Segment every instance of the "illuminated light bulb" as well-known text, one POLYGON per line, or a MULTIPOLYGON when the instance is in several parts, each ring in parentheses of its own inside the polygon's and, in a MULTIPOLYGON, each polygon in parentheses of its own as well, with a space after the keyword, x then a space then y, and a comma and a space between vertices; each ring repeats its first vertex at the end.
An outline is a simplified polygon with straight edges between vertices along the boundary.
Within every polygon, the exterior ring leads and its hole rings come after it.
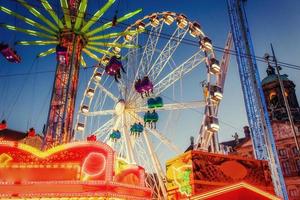
POLYGON ((170 12, 169 12, 165 14, 164 17, 164 23, 168 24, 166 25, 171 25, 174 21, 173 15, 172 17, 170 12))
POLYGON ((100 81, 102 76, 103 75, 99 72, 97 72, 93 75, 95 76, 93 77, 95 81, 100 81))
POLYGON ((84 124, 82 123, 78 123, 77 126, 77 130, 80 131, 84 131, 84 124))
POLYGON ((177 20, 177 24, 180 29, 182 29, 186 27, 188 23, 187 18, 185 15, 181 14, 179 16, 178 14, 177 20))
POLYGON ((209 71, 211 74, 216 75, 220 73, 221 72, 221 68, 219 64, 219 61, 217 59, 213 58, 211 58, 209 62, 209 71))
POLYGON ((152 28, 153 27, 155 27, 159 25, 159 20, 157 16, 157 14, 154 14, 150 16, 150 20, 152 28))
POLYGON ((82 113, 86 113, 89 112, 89 107, 86 105, 82 105, 81 109, 82 113))
POLYGON ((124 39, 126 39, 124 40, 128 42, 132 41, 133 37, 132 35, 127 34, 128 35, 125 35, 124 39))
POLYGON ((87 96, 91 98, 92 97, 94 96, 94 89, 90 88, 89 88, 86 93, 87 96))

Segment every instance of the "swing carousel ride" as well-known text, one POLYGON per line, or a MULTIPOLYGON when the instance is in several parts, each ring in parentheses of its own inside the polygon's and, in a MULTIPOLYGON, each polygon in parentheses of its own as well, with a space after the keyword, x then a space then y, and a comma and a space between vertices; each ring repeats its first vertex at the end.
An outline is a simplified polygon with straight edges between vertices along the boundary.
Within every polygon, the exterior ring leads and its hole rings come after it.
MULTIPOLYGON (((195 148, 207 151, 219 152, 217 134, 219 128, 217 115, 219 104, 223 96, 223 89, 226 71, 222 69, 215 55, 211 39, 205 35, 199 23, 188 19, 184 14, 169 12, 157 12, 146 16, 129 25, 123 22, 140 13, 141 8, 118 18, 116 13, 112 20, 105 23, 99 21, 116 0, 109 0, 91 18, 87 17, 88 0, 60 0, 63 18, 60 18, 56 10, 45 0, 41 0, 39 7, 22 0, 14 0, 20 5, 27 9, 38 21, 26 17, 0 5, 0 11, 19 19, 35 29, 22 28, 7 24, 0 24, 2 28, 24 33, 43 40, 17 41, 17 45, 53 45, 46 51, 37 56, 42 57, 56 53, 57 64, 47 123, 43 138, 42 151, 37 151, 26 145, 7 142, 1 143, 1 149, 15 154, 9 155, 2 153, 0 161, 10 174, 14 168, 26 168, 29 181, 17 183, 27 185, 29 192, 17 190, 12 194, 2 187, 4 197, 30 197, 53 196, 65 198, 89 196, 87 197, 149 199, 152 191, 152 196, 159 199, 167 199, 166 184, 170 184, 163 166, 166 159, 162 153, 168 151, 176 155, 185 151, 174 144, 175 138, 184 139, 186 135, 171 136, 167 131, 175 115, 190 109, 196 110, 203 109, 203 115, 198 142, 195 148), (75 102, 79 79, 79 68, 87 66, 83 55, 86 55, 97 62, 79 105, 79 108, 75 115, 75 102), (184 84, 190 90, 197 91, 202 80, 203 92, 193 100, 182 95, 184 84), (33 183, 40 183, 46 179, 51 184, 55 184, 54 188, 41 186, 40 190, 44 194, 35 194, 36 190, 29 185, 33 183), (37 177, 31 172, 33 168, 44 174, 47 167, 51 177, 37 177), (186 41, 197 43, 197 46, 186 51, 186 41), (69 189, 69 193, 53 193, 58 187, 69 189), (126 26, 123 32, 112 32, 115 26, 126 26), (50 20, 37 9, 42 7, 50 15, 50 20), (197 83, 191 84, 187 77, 193 75, 197 83), (21 165, 25 158, 30 165, 21 165), (64 175, 58 172, 56 168, 64 170, 64 175), (86 188, 81 188, 82 184, 86 184, 86 188)), ((7 60, 18 63, 22 60, 14 51, 3 44, 0 49, 7 60), (13 54, 13 58, 5 56, 13 54)), ((175 124, 185 127, 178 119, 175 124)), ((8 181, 6 187, 13 187, 8 181)))

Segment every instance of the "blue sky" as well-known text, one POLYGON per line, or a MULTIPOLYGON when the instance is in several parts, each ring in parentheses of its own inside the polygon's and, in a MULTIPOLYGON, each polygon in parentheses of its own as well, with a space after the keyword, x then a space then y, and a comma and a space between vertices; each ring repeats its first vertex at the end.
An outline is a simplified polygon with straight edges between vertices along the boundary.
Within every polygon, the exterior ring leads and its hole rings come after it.
MULTIPOLYGON (((18 65, 12 64, 8 64, 1 56, 0 61, 0 118, 7 118, 10 128, 24 131, 33 126, 40 132, 47 117, 50 94, 53 80, 54 73, 51 72, 47 73, 23 76, 3 76, 1 75, 24 73, 42 71, 53 71, 55 68, 55 57, 51 56, 34 61, 35 55, 45 49, 44 47, 21 47, 17 46, 16 49, 22 55, 23 59, 22 63, 18 65)), ((300 2, 296 0, 281 1, 277 0, 253 0, 248 2, 246 8, 256 55, 263 56, 265 52, 269 51, 270 42, 273 44, 279 61, 300 65, 299 59, 300 29, 300 2)), ((226 4, 225 0, 190 0, 186 1, 174 0, 148 1, 150 0, 132 0, 128 1, 123 1, 113 7, 112 11, 105 16, 107 18, 112 18, 114 10, 118 9, 120 14, 139 8, 143 8, 143 12, 134 19, 140 18, 153 12, 166 11, 173 11, 179 13, 183 13, 190 19, 200 22, 205 32, 213 41, 214 45, 221 47, 224 46, 229 28, 229 21, 226 4)), ((241 134, 243 126, 247 124, 242 94, 236 62, 236 58, 232 55, 227 79, 225 85, 225 91, 224 98, 221 104, 219 116, 221 129, 220 134, 220 141, 230 140, 235 131, 241 134)), ((16 41, 31 38, 21 33, 15 33, 6 30, 0 29, 0 37, 2 41, 12 44, 16 41)), ((189 143, 189 135, 195 135, 198 131, 196 127, 200 127, 201 118, 194 123, 192 133, 187 133, 177 132, 184 139, 180 142, 183 147, 189 143)), ((300 85, 299 74, 299 70, 291 70, 284 68, 281 72, 289 74, 290 79, 294 81, 296 85, 300 85)), ((15 24, 22 27, 23 23, 0 12, 0 23, 6 23, 15 24)), ((31 16, 12 1, 1 1, 1 4, 11 8, 27 16, 31 16)), ((80 91, 85 87, 90 74, 90 70, 81 70, 80 91)), ((104 0, 96 1, 90 1, 89 8, 100 7, 105 2, 104 0)), ((261 78, 265 77, 266 64, 258 62, 261 78)), ((191 95, 195 91, 186 91, 185 95, 191 95)), ((34 0, 27 0, 34 5, 38 3, 34 0)), ((88 64, 93 66, 94 62, 89 60, 88 64)), ((82 99, 82 94, 78 93, 78 99, 82 99)), ((91 9, 87 12, 93 13, 94 9, 91 9)), ((299 97, 299 89, 296 87, 297 93, 299 97)), ((55 4, 59 1, 49 1, 55 4)), ((199 85, 199 93, 201 93, 201 89, 199 85)))

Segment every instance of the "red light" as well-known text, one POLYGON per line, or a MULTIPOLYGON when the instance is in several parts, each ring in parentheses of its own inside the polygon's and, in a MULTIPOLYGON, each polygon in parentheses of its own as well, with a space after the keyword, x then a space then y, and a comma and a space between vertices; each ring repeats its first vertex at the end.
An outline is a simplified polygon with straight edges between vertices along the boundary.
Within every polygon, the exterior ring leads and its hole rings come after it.
POLYGON ((83 168, 83 172, 87 174, 89 176, 96 176, 101 174, 104 172, 106 164, 106 160, 103 154, 97 153, 90 153, 84 161, 83 168))

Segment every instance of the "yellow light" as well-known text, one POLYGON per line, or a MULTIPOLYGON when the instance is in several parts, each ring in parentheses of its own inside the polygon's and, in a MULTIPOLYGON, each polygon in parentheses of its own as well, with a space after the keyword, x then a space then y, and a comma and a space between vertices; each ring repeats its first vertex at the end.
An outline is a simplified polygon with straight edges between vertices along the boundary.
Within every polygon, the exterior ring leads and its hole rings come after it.
POLYGON ((192 197, 191 197, 188 199, 195 200, 206 199, 214 197, 223 193, 224 193, 242 188, 245 188, 250 190, 265 197, 269 199, 276 200, 282 200, 278 197, 276 197, 276 196, 264 191, 253 186, 244 182, 240 182, 240 183, 235 184, 218 189, 202 194, 192 197))

